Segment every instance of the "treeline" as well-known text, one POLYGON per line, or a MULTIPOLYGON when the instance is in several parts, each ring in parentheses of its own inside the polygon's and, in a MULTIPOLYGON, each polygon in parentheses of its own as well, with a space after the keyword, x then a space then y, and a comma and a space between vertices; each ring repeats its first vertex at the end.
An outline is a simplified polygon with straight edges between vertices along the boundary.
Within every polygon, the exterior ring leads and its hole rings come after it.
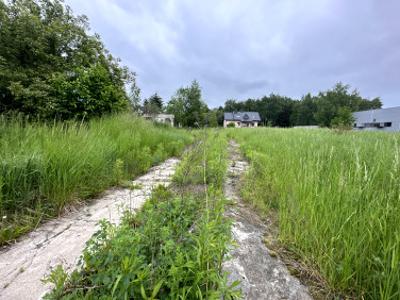
POLYGON ((318 125, 323 127, 344 126, 349 126, 353 121, 352 112, 371 109, 381 108, 382 102, 378 97, 371 100, 362 97, 357 90, 350 91, 350 85, 345 85, 341 83, 336 84, 332 89, 319 93, 315 96, 307 94, 298 100, 287 97, 274 94, 244 101, 228 100, 224 105, 214 109, 210 109, 202 98, 201 89, 197 81, 193 81, 190 86, 180 88, 166 105, 157 93, 144 100, 143 105, 138 107, 144 114, 155 114, 163 112, 171 113, 175 115, 176 124, 186 127, 214 127, 223 125, 223 112, 246 111, 254 111, 259 112, 264 126, 289 127, 295 126, 318 125))
POLYGON ((263 125, 272 126, 286 127, 308 125, 319 125, 325 127, 330 127, 335 125, 340 122, 347 123, 351 120, 351 112, 372 109, 381 108, 382 102, 378 97, 371 100, 361 97, 357 90, 350 91, 350 86, 338 83, 332 89, 319 93, 315 96, 308 94, 297 100, 288 97, 272 94, 256 99, 249 99, 245 101, 240 101, 230 100, 226 101, 223 110, 228 111, 256 111, 260 113, 263 125))
POLYGON ((87 18, 83 16, 74 16, 70 8, 59 0, 20 0, 6 2, 0 1, 0 113, 16 112, 42 119, 81 119, 95 117, 127 109, 130 102, 125 88, 130 85, 133 97, 137 96, 138 90, 135 84, 135 76, 126 68, 120 66, 119 61, 106 50, 98 35, 91 35, 87 33, 89 28, 87 18))
POLYGON ((352 111, 380 108, 382 104, 379 97, 371 100, 363 98, 356 90, 351 92, 349 86, 339 83, 333 89, 322 92, 315 96, 308 94, 298 100, 275 94, 243 101, 229 100, 218 108, 210 109, 204 101, 199 83, 195 80, 188 86, 179 88, 166 105, 157 93, 141 102, 140 91, 135 82, 135 74, 120 65, 120 61, 112 56, 105 48, 98 35, 88 35, 89 24, 86 16, 74 16, 70 8, 60 0, 19 0, 5 2, 0 0, 0 113, 17 113, 44 120, 88 119, 131 109, 140 113, 151 114, 165 112, 175 114, 175 124, 184 127, 214 127, 223 125, 223 111, 256 111, 260 113, 263 125, 285 127, 300 125, 317 125, 330 127, 339 124, 352 124, 352 111))

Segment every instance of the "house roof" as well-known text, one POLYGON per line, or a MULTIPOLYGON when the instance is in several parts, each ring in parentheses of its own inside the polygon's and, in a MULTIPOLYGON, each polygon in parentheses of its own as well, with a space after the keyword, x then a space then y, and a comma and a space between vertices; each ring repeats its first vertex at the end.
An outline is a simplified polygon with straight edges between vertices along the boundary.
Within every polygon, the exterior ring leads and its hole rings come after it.
POLYGON ((224 115, 224 120, 229 121, 251 122, 258 121, 262 121, 258 112, 225 112, 224 115))

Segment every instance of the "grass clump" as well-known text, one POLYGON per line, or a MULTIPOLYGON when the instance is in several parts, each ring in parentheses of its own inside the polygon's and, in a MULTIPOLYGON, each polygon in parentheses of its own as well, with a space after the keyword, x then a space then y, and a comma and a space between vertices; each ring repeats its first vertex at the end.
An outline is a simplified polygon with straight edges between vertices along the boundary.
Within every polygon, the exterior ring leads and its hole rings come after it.
POLYGON ((187 131, 170 128, 156 127, 150 123, 132 115, 127 114, 103 118, 84 123, 75 122, 48 124, 30 122, 18 117, 9 119, 4 116, 0 118, 0 245, 32 229, 43 219, 55 216, 61 212, 65 206, 93 196, 113 185, 119 185, 125 180, 142 173, 152 166, 171 156, 179 155, 185 146, 192 141, 187 131))
MULTIPOLYGON (((153 192, 151 198, 137 214, 126 212, 121 225, 116 226, 104 221, 100 230, 88 243, 83 255, 79 269, 68 275, 60 268, 55 269, 47 280, 55 285, 55 289, 45 297, 49 299, 234 299, 239 297, 239 292, 226 284, 226 277, 222 272, 222 262, 231 241, 230 232, 230 222, 223 216, 225 201, 221 194, 221 189, 216 185, 201 192, 186 191, 182 193, 178 190, 171 191, 161 186, 153 192)), ((212 149, 213 154, 205 156, 201 145, 206 145, 202 139, 190 152, 194 155, 186 154, 194 160, 184 159, 179 170, 192 169, 201 170, 200 166, 214 165, 214 159, 226 167, 226 160, 220 160, 219 153, 212 149)), ((208 168, 200 171, 207 179, 208 168)), ((221 142, 222 137, 218 135, 217 139, 221 142)), ((204 139, 211 139, 208 135, 204 139)))
POLYGON ((289 249, 319 271, 326 279, 331 288, 350 297, 366 299, 398 299, 400 295, 400 186, 400 152, 399 148, 400 134, 347 132, 340 134, 327 130, 271 129, 255 129, 251 131, 239 130, 230 133, 241 143, 243 151, 252 164, 245 184, 243 193, 246 199, 265 212, 274 209, 279 213, 279 239, 289 249))
POLYGON ((206 184, 212 186, 218 190, 221 190, 225 177, 227 166, 227 139, 225 133, 219 130, 204 130, 196 134, 198 139, 194 147, 183 155, 182 162, 177 169, 173 180, 179 185, 187 186, 190 185, 206 184))

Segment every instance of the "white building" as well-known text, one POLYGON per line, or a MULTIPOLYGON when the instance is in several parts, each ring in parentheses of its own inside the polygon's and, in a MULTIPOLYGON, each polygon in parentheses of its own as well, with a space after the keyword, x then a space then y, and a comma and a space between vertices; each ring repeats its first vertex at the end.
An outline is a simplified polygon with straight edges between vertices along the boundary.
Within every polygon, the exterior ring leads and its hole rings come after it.
POLYGON ((142 116, 146 119, 151 120, 156 122, 165 124, 169 125, 173 127, 174 125, 174 115, 170 114, 145 114, 142 116))
POLYGON ((228 127, 229 124, 234 124, 229 126, 240 127, 258 127, 258 125, 261 120, 260 116, 258 112, 225 112, 224 115, 224 127, 228 127))
POLYGON ((381 109, 377 109, 352 113, 355 119, 354 126, 354 130, 369 130, 392 131, 400 131, 400 106, 394 107, 381 109))

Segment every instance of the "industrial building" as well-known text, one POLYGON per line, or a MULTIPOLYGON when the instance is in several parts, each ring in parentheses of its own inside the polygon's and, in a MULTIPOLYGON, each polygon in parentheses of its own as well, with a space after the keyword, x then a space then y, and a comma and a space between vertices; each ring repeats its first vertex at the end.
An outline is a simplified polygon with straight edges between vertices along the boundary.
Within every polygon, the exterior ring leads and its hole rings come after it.
POLYGON ((365 111, 355 112, 353 114, 355 121, 353 126, 355 130, 363 130, 396 131, 400 131, 400 106, 388 108, 377 109, 365 111))

